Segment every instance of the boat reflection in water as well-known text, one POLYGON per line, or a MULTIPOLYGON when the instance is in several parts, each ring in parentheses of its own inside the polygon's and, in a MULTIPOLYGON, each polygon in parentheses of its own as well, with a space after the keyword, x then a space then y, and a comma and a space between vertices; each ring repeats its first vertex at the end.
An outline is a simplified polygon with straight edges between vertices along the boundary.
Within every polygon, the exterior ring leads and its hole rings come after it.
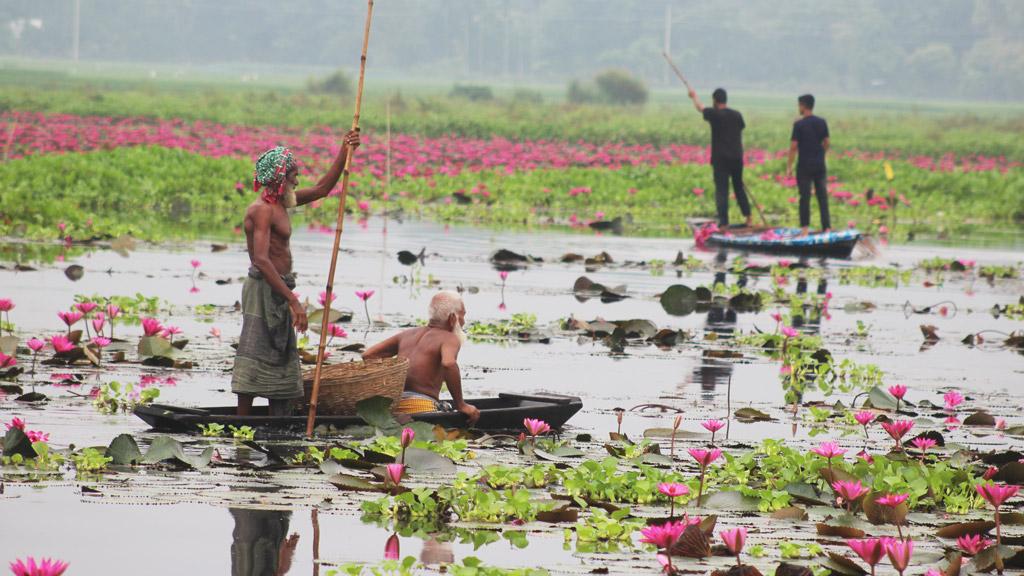
POLYGON ((290 569, 299 538, 297 532, 288 536, 291 511, 245 508, 230 508, 229 511, 234 520, 233 541, 231 547, 232 576, 281 576, 287 574, 290 569))

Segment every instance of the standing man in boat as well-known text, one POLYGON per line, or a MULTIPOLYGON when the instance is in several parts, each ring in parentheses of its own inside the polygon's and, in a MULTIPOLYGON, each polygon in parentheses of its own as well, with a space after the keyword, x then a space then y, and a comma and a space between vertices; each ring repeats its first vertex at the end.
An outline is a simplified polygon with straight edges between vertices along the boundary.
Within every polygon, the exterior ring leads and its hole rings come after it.
POLYGON ((722 88, 718 88, 712 93, 713 107, 705 107, 700 101, 695 91, 691 88, 688 94, 696 109, 711 126, 711 162, 715 187, 715 199, 719 227, 726 228, 729 223, 729 180, 731 179, 736 200, 745 219, 745 226, 750 227, 752 223, 751 210, 743 180, 743 168, 744 162, 742 136, 745 124, 740 112, 727 106, 727 92, 722 88))
POLYGON ((801 118, 796 121, 793 126, 786 170, 786 177, 791 179, 794 160, 799 154, 796 176, 799 193, 799 212, 801 235, 805 236, 809 233, 811 188, 812 184, 818 201, 822 231, 827 233, 831 231, 827 185, 827 175, 825 158, 830 146, 830 136, 826 119, 814 115, 815 97, 809 93, 798 97, 798 108, 801 118))
POLYGON ((429 320, 427 326, 405 330, 369 348, 361 357, 365 360, 398 356, 410 360, 403 394, 396 408, 396 413, 409 414, 442 410, 444 404, 439 400, 442 384, 446 384, 456 410, 466 415, 471 426, 479 417, 479 410, 463 400, 460 369, 457 362, 460 350, 467 337, 464 330, 466 309, 461 297, 457 292, 441 291, 432 298, 429 305, 429 320))
POLYGON ((260 195, 247 209, 244 221, 244 227, 251 266, 243 286, 241 303, 243 323, 233 370, 232 391, 238 395, 238 415, 249 415, 255 396, 268 398, 270 415, 287 415, 293 408, 293 400, 303 397, 303 391, 295 331, 306 332, 308 323, 306 313, 293 291, 295 282, 290 244, 291 227, 288 209, 324 198, 334 187, 342 174, 346 158, 360 143, 358 131, 350 131, 344 136, 343 144, 328 172, 313 187, 298 190, 298 166, 291 151, 281 145, 266 151, 256 161, 253 186, 260 195))

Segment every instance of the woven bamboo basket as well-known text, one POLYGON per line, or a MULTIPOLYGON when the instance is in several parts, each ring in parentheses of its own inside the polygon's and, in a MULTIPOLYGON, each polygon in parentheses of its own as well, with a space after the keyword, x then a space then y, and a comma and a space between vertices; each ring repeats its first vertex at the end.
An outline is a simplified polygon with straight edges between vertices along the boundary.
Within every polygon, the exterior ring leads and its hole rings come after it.
MULTIPOLYGON (((392 400, 392 406, 396 405, 403 390, 409 365, 409 359, 395 357, 383 359, 376 359, 322 366, 318 405, 319 414, 346 415, 355 413, 356 402, 376 396, 383 396, 392 400)), ((303 375, 305 404, 309 406, 314 375, 314 370, 308 370, 303 375)))

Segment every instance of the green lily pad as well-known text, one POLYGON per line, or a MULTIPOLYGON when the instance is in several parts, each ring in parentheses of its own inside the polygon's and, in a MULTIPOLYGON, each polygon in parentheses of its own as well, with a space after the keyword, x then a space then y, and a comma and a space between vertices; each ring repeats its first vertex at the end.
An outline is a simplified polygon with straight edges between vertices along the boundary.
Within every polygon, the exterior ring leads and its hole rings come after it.
POLYGON ((129 434, 121 434, 113 439, 110 444, 106 449, 105 456, 112 458, 111 464, 118 465, 134 465, 143 461, 143 456, 134 438, 129 434))
POLYGON ((159 336, 143 336, 139 341, 137 349, 140 356, 145 357, 155 357, 174 358, 178 351, 168 340, 159 336))
POLYGON ((385 486, 372 483, 362 478, 342 473, 332 475, 328 478, 328 482, 340 489, 345 490, 373 492, 385 492, 385 486))
POLYGON ((7 432, 3 440, 3 455, 9 457, 19 454, 26 459, 35 458, 37 455, 30 441, 27 436, 21 429, 12 427, 7 432))
POLYGON ((685 316, 692 313, 696 308, 698 300, 697 293, 687 286, 679 284, 671 286, 661 294, 659 300, 662 307, 668 314, 676 316, 685 316))
POLYGON ((177 465, 200 469, 207 467, 212 458, 214 447, 208 447, 198 456, 193 456, 186 453, 180 442, 168 436, 159 436, 153 441, 141 462, 151 464, 161 462, 170 462, 177 465))
POLYGON ((748 407, 737 409, 734 415, 740 422, 750 422, 769 421, 773 420, 768 414, 756 409, 748 407))
POLYGON ((456 470, 456 466, 453 461, 432 451, 413 447, 409 447, 406 451, 405 458, 405 464, 412 470, 418 474, 422 473, 431 474, 454 474, 456 470))
POLYGON ((385 434, 390 435, 400 434, 401 427, 392 414, 392 400, 388 398, 380 396, 376 396, 356 402, 356 412, 359 417, 385 434))

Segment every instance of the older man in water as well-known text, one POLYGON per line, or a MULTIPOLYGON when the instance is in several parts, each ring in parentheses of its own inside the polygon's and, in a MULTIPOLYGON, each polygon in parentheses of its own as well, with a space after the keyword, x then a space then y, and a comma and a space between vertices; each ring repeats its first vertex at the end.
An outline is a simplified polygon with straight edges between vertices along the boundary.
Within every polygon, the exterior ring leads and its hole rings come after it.
POLYGON ((247 209, 244 221, 248 252, 251 264, 242 292, 243 325, 233 369, 232 390, 238 397, 238 415, 249 415, 255 396, 268 398, 270 415, 284 415, 291 411, 295 399, 302 397, 303 392, 295 330, 306 332, 308 322, 305 311, 292 291, 295 285, 290 248, 291 224, 287 210, 326 197, 336 184, 342 174, 347 157, 360 143, 358 131, 350 131, 345 135, 341 149, 327 173, 313 187, 297 190, 298 166, 291 151, 281 145, 266 151, 257 159, 254 176, 254 189, 261 194, 247 209))
POLYGON ((369 348, 363 355, 364 360, 397 356, 409 359, 410 363, 402 396, 397 407, 397 412, 407 414, 440 410, 441 406, 439 399, 442 384, 446 384, 456 410, 466 415, 471 426, 479 417, 479 410, 463 400, 460 370, 457 361, 461 347, 466 339, 464 328, 466 310, 460 294, 450 291, 441 291, 433 297, 429 305, 429 321, 426 327, 412 328, 399 333, 369 348))

